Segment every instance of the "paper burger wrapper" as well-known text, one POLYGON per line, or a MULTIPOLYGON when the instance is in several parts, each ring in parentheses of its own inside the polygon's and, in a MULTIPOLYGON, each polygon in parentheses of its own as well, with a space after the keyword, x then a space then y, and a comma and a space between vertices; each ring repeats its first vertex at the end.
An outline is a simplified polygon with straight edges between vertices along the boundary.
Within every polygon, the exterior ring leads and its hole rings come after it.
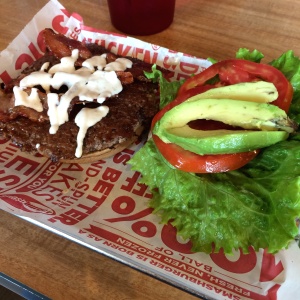
MULTIPOLYGON (((151 193, 145 185, 139 183, 140 174, 131 170, 127 162, 143 143, 135 144, 110 158, 90 164, 56 164, 41 156, 31 156, 19 151, 17 146, 0 138, 0 208, 92 249, 192 293, 212 299, 295 299, 299 298, 300 274, 300 259, 298 246, 295 242, 286 250, 280 252, 274 256, 263 250, 257 252, 251 251, 247 255, 237 251, 230 257, 221 252, 217 254, 191 253, 191 242, 181 240, 176 234, 176 230, 170 225, 163 225, 148 206, 151 193)), ((98 43, 116 54, 135 57, 171 70, 175 81, 200 72, 211 64, 207 60, 195 57, 141 41, 130 37, 85 26, 82 19, 78 13, 69 13, 59 2, 52 0, 45 5, 1 54, 0 59, 0 77, 2 82, 7 82, 18 75, 24 68, 43 55, 44 46, 40 38, 40 32, 48 27, 75 39, 98 43)))

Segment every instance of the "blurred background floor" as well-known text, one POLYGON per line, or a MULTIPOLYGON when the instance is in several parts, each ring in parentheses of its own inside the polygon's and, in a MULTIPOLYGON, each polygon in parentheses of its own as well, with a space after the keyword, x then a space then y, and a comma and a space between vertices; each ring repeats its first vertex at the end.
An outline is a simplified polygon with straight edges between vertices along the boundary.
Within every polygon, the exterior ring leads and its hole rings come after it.
POLYGON ((11 291, 0 285, 0 300, 23 300, 26 299, 16 294, 11 291))

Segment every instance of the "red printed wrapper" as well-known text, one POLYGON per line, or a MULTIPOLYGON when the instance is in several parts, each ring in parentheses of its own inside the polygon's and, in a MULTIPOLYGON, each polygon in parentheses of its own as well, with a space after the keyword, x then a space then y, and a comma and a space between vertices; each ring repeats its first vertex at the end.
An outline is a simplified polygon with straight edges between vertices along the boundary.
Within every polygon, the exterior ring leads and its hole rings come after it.
MULTIPOLYGON (((296 299, 299 294, 300 278, 299 273, 300 259, 298 245, 294 244, 274 256, 262 250, 258 252, 251 251, 246 255, 237 251, 233 256, 227 256, 222 253, 209 255, 202 253, 191 253, 190 242, 180 240, 172 226, 160 224, 159 218, 152 214, 148 204, 151 195, 146 186, 138 183, 139 174, 131 170, 126 163, 143 144, 136 144, 113 157, 90 164, 55 164, 45 158, 38 156, 31 156, 21 152, 11 143, 0 139, 0 208, 92 249, 192 293, 211 299, 273 299, 296 299)), ((174 72, 174 79, 185 78, 206 68, 210 65, 208 61, 170 50, 129 37, 85 26, 81 17, 76 13, 71 14, 58 2, 53 0, 48 2, 0 56, 0 80, 6 82, 19 74, 21 70, 43 54, 44 47, 38 34, 45 28, 49 27, 72 38, 99 43, 115 53, 126 56, 133 56, 151 63, 155 63, 174 72)))

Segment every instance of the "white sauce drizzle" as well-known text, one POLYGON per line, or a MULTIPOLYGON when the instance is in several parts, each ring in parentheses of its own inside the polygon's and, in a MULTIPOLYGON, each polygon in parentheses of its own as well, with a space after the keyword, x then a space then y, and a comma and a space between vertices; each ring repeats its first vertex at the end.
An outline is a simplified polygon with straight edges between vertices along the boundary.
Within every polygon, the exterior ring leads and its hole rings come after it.
POLYGON ((47 93, 49 92, 52 75, 47 73, 43 71, 37 71, 30 74, 30 75, 23 78, 20 82, 20 86, 21 88, 32 87, 39 85, 41 85, 46 92, 47 93))
MULTIPOLYGON (((15 102, 15 106, 22 105, 32 108, 39 112, 43 112, 43 107, 38 95, 37 89, 33 87, 41 85, 47 94, 48 109, 47 113, 49 117, 51 125, 49 131, 50 134, 55 134, 61 125, 68 121, 68 109, 72 99, 78 96, 80 101, 92 101, 96 99, 98 103, 103 103, 106 98, 117 94, 122 91, 122 85, 117 76, 116 71, 124 71, 128 68, 132 68, 132 61, 125 58, 118 58, 116 61, 106 64, 106 54, 92 57, 84 61, 80 69, 75 70, 75 63, 79 55, 79 49, 74 49, 70 57, 63 57, 59 63, 53 66, 46 72, 49 67, 49 62, 44 63, 39 71, 34 72, 20 80, 20 87, 14 87, 15 102), (59 98, 58 94, 50 92, 51 87, 57 90, 64 85, 68 87, 68 91, 59 98), (32 88, 30 96, 23 90, 28 87, 32 88)), ((108 111, 108 106, 101 106, 97 108, 83 108, 78 114, 75 119, 76 124, 80 129, 77 138, 76 158, 82 156, 82 148, 84 137, 88 128, 94 125, 107 115, 108 111)))
POLYGON ((47 96, 48 109, 47 113, 49 117, 51 120, 51 125, 49 131, 50 134, 55 134, 57 131, 59 127, 60 121, 59 123, 60 118, 59 109, 58 104, 59 106, 59 98, 58 94, 54 93, 49 93, 47 96))
POLYGON ((51 74, 53 74, 60 71, 68 73, 74 72, 75 71, 75 67, 74 65, 79 55, 79 51, 78 49, 74 49, 73 51, 72 49, 72 53, 70 57, 65 57, 61 58, 61 62, 51 67, 49 71, 47 71, 51 74))
POLYGON ((33 109, 39 112, 41 112, 43 111, 43 107, 39 97, 37 88, 32 88, 31 91, 30 95, 29 95, 24 91, 22 87, 15 86, 13 89, 14 94, 15 98, 15 106, 20 106, 22 105, 33 109))
POLYGON ((46 71, 48 68, 50 64, 49 62, 45 62, 42 66, 40 70, 41 71, 46 71))
POLYGON ((117 58, 115 61, 108 64, 106 66, 104 69, 106 71, 122 71, 124 70, 124 66, 127 68, 131 68, 132 66, 132 61, 129 60, 125 58, 117 58))
POLYGON ((79 113, 76 115, 75 120, 76 125, 79 127, 79 131, 77 135, 77 146, 76 150, 75 155, 78 158, 82 156, 82 150, 84 138, 89 127, 93 126, 109 113, 109 109, 107 106, 103 105, 96 108, 85 108, 81 109, 79 113))
POLYGON ((106 65, 106 54, 103 54, 99 56, 94 56, 86 60, 82 63, 82 66, 87 68, 93 71, 94 71, 95 67, 99 70, 103 70, 103 69, 106 65))

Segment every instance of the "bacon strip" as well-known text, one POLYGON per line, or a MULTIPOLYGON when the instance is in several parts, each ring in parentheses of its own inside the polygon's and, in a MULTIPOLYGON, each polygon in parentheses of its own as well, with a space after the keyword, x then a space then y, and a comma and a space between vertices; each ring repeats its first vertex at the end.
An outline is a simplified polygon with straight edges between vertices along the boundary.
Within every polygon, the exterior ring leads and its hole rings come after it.
POLYGON ((14 99, 12 99, 13 94, 9 94, 3 93, 0 89, 0 121, 5 122, 9 121, 10 119, 10 111, 14 106, 14 99))
MULTIPOLYGON (((12 120, 20 116, 26 117, 32 121, 37 122, 42 122, 50 120, 47 114, 48 107, 47 102, 47 97, 45 93, 38 91, 39 97, 43 105, 43 112, 38 112, 31 108, 22 105, 18 106, 15 106, 15 97, 13 93, 9 94, 5 94, 0 91, 0 121, 5 122, 12 120)), ((31 91, 31 87, 24 90, 30 96, 31 91)))
POLYGON ((76 65, 81 65, 82 61, 83 61, 92 56, 92 54, 88 48, 82 43, 79 41, 70 39, 65 36, 64 35, 55 33, 52 29, 46 28, 42 33, 43 38, 47 49, 54 54, 57 58, 61 59, 62 57, 71 56, 72 50, 77 49, 79 50, 79 58, 76 63, 76 65))
POLYGON ((132 74, 131 72, 117 71, 116 72, 117 76, 119 80, 120 80, 123 85, 129 84, 133 83, 134 79, 132 74))

